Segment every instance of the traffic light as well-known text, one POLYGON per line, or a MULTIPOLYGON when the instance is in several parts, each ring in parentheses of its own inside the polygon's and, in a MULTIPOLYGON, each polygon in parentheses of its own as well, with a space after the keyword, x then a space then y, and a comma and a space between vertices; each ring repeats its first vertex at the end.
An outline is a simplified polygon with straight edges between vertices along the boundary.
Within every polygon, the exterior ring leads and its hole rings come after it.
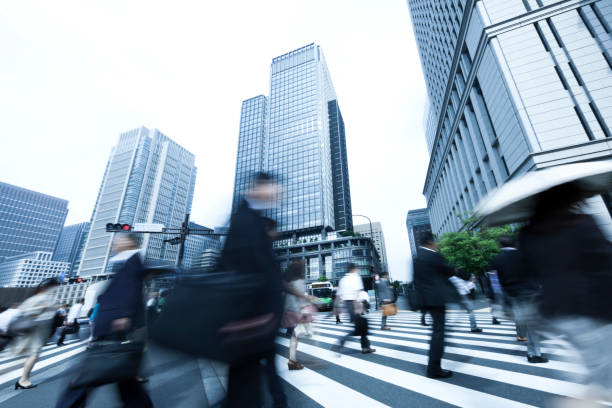
POLYGON ((130 224, 112 223, 107 223, 106 226, 106 232, 130 232, 132 228, 130 224))

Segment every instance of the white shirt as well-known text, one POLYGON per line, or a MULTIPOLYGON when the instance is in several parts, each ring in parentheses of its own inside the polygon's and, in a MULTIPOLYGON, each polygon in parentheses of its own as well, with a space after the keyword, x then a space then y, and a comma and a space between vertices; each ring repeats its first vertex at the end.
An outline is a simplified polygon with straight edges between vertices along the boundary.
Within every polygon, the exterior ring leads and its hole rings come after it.
POLYGON ((80 317, 81 312, 82 308, 83 305, 81 303, 77 303, 73 305, 72 306, 69 311, 68 316, 66 320, 67 324, 73 324, 76 319, 80 317))
POLYGON ((19 316, 21 312, 19 309, 15 308, 9 308, 0 314, 0 332, 6 332, 8 329, 11 323, 19 316))
POLYGON ((348 273, 340 280, 339 284, 339 288, 338 292, 342 300, 354 300, 358 299, 360 293, 363 289, 363 283, 361 278, 358 273, 348 273))
POLYGON ((453 276, 449 278, 449 279, 456 289, 460 295, 466 295, 470 293, 470 287, 469 287, 467 282, 460 278, 456 276, 453 276))

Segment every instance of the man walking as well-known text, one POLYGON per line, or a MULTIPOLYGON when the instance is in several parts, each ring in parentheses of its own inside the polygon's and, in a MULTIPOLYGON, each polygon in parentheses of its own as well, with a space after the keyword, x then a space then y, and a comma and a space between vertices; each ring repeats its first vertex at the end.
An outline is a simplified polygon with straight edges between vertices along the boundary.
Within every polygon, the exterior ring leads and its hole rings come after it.
POLYGON ((536 313, 539 291, 538 284, 524 274, 521 254, 516 247, 514 239, 508 236, 500 237, 501 252, 492 262, 492 266, 497 272, 497 276, 504 291, 510 300, 517 329, 517 340, 527 342, 527 358, 530 363, 545 363, 549 360, 541 355, 539 335, 534 326, 534 317, 536 313))
POLYGON ((470 292, 470 283, 473 288, 473 282, 467 282, 455 275, 449 278, 450 282, 455 286, 456 290, 459 295, 459 302, 468 313, 469 314, 470 326, 471 332, 476 333, 482 332, 482 329, 478 328, 473 310, 473 305, 468 295, 470 292))
POLYGON ((448 265, 442 256, 436 250, 436 245, 433 234, 427 233, 422 238, 421 245, 417 250, 417 257, 413 260, 414 269, 414 284, 423 305, 422 310, 429 313, 432 317, 433 321, 432 336, 431 336, 427 374, 428 378, 449 378, 453 372, 441 369, 441 361, 444 348, 445 326, 445 310, 446 304, 454 295, 455 290, 449 280, 454 273, 454 269, 448 265))
POLYGON ((389 277, 388 273, 383 273, 381 279, 380 278, 376 284, 382 313, 381 330, 390 330, 390 328, 387 324, 387 315, 385 315, 384 306, 387 305, 392 305, 394 300, 394 294, 391 287, 388 277, 389 277))
POLYGON ((82 297, 78 302, 72 305, 69 311, 63 326, 59 337, 57 342, 57 346, 63 346, 66 335, 70 333, 70 334, 77 333, 79 327, 77 319, 80 317, 82 309, 84 303, 84 299, 82 297))

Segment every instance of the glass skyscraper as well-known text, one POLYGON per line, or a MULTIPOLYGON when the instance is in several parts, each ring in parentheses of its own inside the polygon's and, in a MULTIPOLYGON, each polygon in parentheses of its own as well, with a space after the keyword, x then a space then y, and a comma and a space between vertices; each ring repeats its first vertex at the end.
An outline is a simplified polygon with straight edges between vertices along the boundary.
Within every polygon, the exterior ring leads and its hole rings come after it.
MULTIPOLYGON (((218 236, 210 236, 191 234, 186 237, 184 253, 182 264, 182 268, 189 269, 200 266, 202 255, 205 251, 210 249, 218 251, 222 250, 222 243, 218 236)), ((194 229, 207 230, 213 234, 214 230, 190 221, 189 228, 194 229)))
POLYGON ((70 263, 72 273, 68 274, 71 275, 78 270, 79 257, 82 253, 83 248, 85 244, 90 224, 89 222, 70 225, 63 228, 56 246, 52 259, 53 261, 66 262, 70 263))
MULTIPOLYGON (((91 220, 91 226, 79 269, 79 275, 86 276, 111 272, 111 266, 109 262, 111 242, 114 234, 105 232, 106 223, 159 223, 169 227, 179 228, 185 216, 191 209, 196 174, 195 159, 194 155, 157 130, 149 130, 145 126, 120 134, 118 145, 114 147, 107 165, 91 220)), ((141 243, 146 259, 164 260, 170 263, 176 262, 178 254, 178 247, 165 242, 163 235, 145 234, 141 243)))
POLYGON ((428 232, 431 233, 431 226, 427 208, 422 209, 410 210, 409 209, 406 220, 406 224, 409 237, 411 255, 414 259, 417 254, 417 248, 422 242, 423 234, 428 232))
MULTIPOLYGON (((429 97, 426 131, 427 144, 431 156, 424 191, 427 200, 432 229, 435 234, 456 230, 462 226, 460 218, 471 212, 487 194, 508 180, 526 172, 572 162, 610 159, 612 155, 610 123, 612 119, 612 0, 575 1, 571 0, 408 0, 429 97)), ((589 201, 590 209, 612 238, 612 204, 609 196, 599 196, 589 201)))
POLYGON ((320 234, 327 231, 352 228, 351 206, 344 125, 333 86, 322 51, 318 45, 311 44, 272 59, 269 99, 260 96, 244 101, 242 106, 235 188, 234 193, 234 209, 238 199, 248 187, 248 181, 255 171, 264 170, 279 176, 283 185, 283 192, 276 207, 267 214, 277 221, 279 230, 287 234, 320 234))
POLYGON ((8 184, 0 181, 0 263, 5 258, 37 251, 53 252, 55 248, 68 212, 68 201, 8 184))

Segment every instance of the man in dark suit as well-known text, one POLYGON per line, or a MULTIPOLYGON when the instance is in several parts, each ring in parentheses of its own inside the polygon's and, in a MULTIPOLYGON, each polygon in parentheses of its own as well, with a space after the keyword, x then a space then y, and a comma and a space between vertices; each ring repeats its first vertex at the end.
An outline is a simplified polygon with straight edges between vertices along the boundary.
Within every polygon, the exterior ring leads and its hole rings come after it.
POLYGON ((433 329, 430 343, 429 358, 427 372, 428 378, 446 378, 452 376, 452 371, 441 369, 441 361, 444 347, 445 327, 445 311, 446 303, 452 299, 456 292, 449 279, 454 273, 454 268, 448 265, 442 255, 437 252, 435 240, 433 234, 429 233, 423 236, 421 244, 417 250, 417 257, 413 260, 414 270, 414 284, 417 292, 419 293, 424 311, 429 312, 433 320, 433 329))
POLYGON ((530 277, 525 275, 522 256, 516 247, 514 238, 507 236, 499 238, 502 249, 490 265, 496 270, 499 281, 504 291, 509 298, 511 303, 517 329, 517 340, 527 342, 527 358, 530 363, 544 363, 548 361, 541 353, 539 335, 534 325, 537 306, 536 304, 540 290, 536 282, 530 277))
MULTIPOLYGON (((93 335, 94 341, 120 341, 132 337, 136 330, 145 327, 145 313, 143 295, 143 284, 146 273, 139 252, 137 238, 130 234, 121 234, 116 236, 113 245, 113 251, 117 254, 109 260, 114 263, 114 275, 106 289, 98 298, 98 310, 95 320, 93 335)), ((123 381, 118 382, 119 393, 125 407, 136 408, 153 408, 153 403, 142 386, 135 377, 133 380, 123 381)), ((73 388, 69 386, 58 401, 57 408, 78 408, 85 407, 87 398, 90 388, 73 388)))
MULTIPOLYGON (((272 248, 272 242, 267 231, 267 222, 262 213, 273 206, 279 193, 279 186, 271 175, 264 173, 257 173, 253 179, 252 187, 245 195, 244 199, 231 219, 227 239, 220 260, 222 266, 242 274, 251 274, 256 279, 264 279, 267 283, 265 293, 258 294, 261 313, 272 313, 279 324, 282 313, 282 279, 280 269, 272 248)), ((228 392, 225 407, 261 407, 261 378, 262 372, 260 362, 266 355, 255 354, 229 366, 228 392)), ((278 407, 282 399, 280 395, 274 395, 278 407)), ((271 353, 274 349, 274 341, 272 337, 269 347, 271 353)), ((274 387, 276 394, 283 391, 274 387)))

